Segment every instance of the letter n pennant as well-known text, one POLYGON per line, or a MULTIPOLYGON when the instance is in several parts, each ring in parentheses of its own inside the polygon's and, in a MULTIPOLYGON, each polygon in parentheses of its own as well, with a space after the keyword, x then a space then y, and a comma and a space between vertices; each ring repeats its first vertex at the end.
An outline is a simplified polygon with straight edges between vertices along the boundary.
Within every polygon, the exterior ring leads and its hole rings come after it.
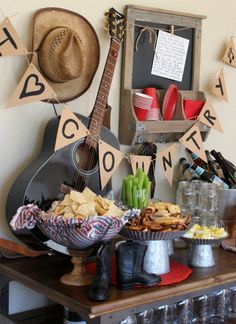
POLYGON ((203 145, 202 139, 198 125, 195 123, 179 140, 179 142, 185 146, 187 148, 198 155, 201 159, 207 162, 207 157, 206 159, 205 151, 203 145))
POLYGON ((27 69, 14 92, 7 105, 7 108, 24 104, 37 101, 44 100, 52 98, 56 98, 56 94, 50 86, 42 75, 33 64, 30 64, 27 69))
POLYGON ((105 142, 101 141, 99 141, 99 163, 100 173, 101 189, 103 189, 106 185, 116 170, 120 163, 123 158, 123 154, 118 150, 111 146, 105 142))
POLYGON ((28 51, 25 47, 22 41, 8 18, 7 19, 6 17, 0 26, 0 56, 6 56, 23 55, 28 53, 28 51))
POLYGON ((174 164, 176 157, 176 144, 169 146, 167 149, 161 152, 159 152, 156 159, 160 165, 163 170, 168 181, 170 185, 171 186, 172 186, 173 178, 174 164))
POLYGON ((215 81, 211 90, 213 94, 219 98, 224 100, 224 101, 228 102, 228 99, 226 86, 224 76, 223 69, 222 67, 219 73, 218 73, 215 81))
POLYGON ((55 151, 56 151, 82 138, 88 135, 89 133, 88 129, 87 129, 77 116, 72 112, 70 110, 68 107, 64 106, 62 111, 58 128, 55 146, 55 151))
POLYGON ((215 111, 215 110, 211 102, 210 101, 206 101, 197 119, 204 124, 211 128, 213 128, 220 132, 223 132, 223 130, 220 123, 215 111))

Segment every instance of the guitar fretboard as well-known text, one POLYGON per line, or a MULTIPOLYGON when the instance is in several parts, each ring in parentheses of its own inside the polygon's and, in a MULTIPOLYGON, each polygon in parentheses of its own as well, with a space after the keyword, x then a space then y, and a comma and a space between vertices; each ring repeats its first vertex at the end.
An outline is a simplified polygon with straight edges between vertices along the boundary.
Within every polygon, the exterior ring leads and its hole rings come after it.
POLYGON ((94 147, 98 144, 94 140, 95 136, 99 136, 104 117, 105 112, 109 93, 112 80, 115 68, 120 47, 120 42, 114 39, 112 39, 106 62, 103 73, 95 103, 90 121, 89 130, 91 135, 86 137, 86 143, 94 147))

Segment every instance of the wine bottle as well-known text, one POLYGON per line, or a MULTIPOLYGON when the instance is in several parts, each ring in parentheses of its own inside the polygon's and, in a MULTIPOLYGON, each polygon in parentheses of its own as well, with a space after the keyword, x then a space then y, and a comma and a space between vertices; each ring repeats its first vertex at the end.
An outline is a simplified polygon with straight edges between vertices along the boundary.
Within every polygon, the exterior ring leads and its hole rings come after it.
POLYGON ((190 181, 195 180, 199 180, 199 176, 197 174, 190 166, 190 165, 186 159, 187 158, 182 157, 179 161, 180 161, 182 168, 183 174, 186 179, 190 181))
POLYGON ((191 151, 188 148, 187 150, 189 153, 194 163, 199 166, 209 171, 208 166, 208 164, 203 160, 195 153, 191 151))
POLYGON ((220 178, 224 181, 225 179, 225 177, 222 169, 218 162, 212 158, 210 152, 207 150, 205 150, 206 155, 208 164, 209 171, 214 173, 220 178))
POLYGON ((220 186, 225 189, 228 189, 229 187, 230 186, 221 179, 213 173, 208 171, 203 168, 199 166, 193 162, 190 166, 199 176, 202 179, 206 181, 214 183, 219 186, 220 186))
POLYGON ((230 162, 225 159, 220 152, 216 152, 215 150, 211 150, 211 153, 212 155, 220 165, 223 171, 225 177, 228 181, 230 184, 230 186, 232 186, 236 184, 236 167, 230 162))

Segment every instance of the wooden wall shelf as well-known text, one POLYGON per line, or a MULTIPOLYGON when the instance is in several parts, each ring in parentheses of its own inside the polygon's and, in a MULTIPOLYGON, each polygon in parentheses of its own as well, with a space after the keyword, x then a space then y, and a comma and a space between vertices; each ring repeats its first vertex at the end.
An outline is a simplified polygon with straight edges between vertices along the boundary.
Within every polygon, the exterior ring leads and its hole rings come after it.
MULTIPOLYGON (((133 96, 135 92, 139 92, 142 90, 128 89, 124 89, 122 99, 121 97, 120 118, 120 123, 119 140, 121 144, 131 145, 140 144, 147 141, 167 143, 168 142, 174 142, 179 140, 189 128, 193 126, 196 121, 185 121, 184 116, 182 101, 183 97, 195 100, 204 100, 205 97, 203 92, 195 91, 179 91, 179 95, 175 113, 174 120, 168 121, 139 121, 136 116, 133 107, 133 96)), ((203 141, 205 141, 209 132, 209 127, 201 123, 200 124, 200 130, 203 141)), ((158 90, 160 107, 162 104, 165 90, 158 90)))

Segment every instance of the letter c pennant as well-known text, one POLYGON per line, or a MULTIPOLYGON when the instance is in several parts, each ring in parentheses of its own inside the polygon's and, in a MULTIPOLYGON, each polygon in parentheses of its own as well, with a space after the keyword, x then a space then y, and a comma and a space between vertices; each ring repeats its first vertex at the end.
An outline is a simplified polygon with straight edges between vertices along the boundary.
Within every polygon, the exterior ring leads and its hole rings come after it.
POLYGON ((87 136, 89 133, 88 129, 87 129, 77 116, 72 112, 70 110, 68 107, 64 106, 63 110, 62 111, 58 128, 55 146, 55 151, 56 151, 78 140, 83 137, 87 136))

